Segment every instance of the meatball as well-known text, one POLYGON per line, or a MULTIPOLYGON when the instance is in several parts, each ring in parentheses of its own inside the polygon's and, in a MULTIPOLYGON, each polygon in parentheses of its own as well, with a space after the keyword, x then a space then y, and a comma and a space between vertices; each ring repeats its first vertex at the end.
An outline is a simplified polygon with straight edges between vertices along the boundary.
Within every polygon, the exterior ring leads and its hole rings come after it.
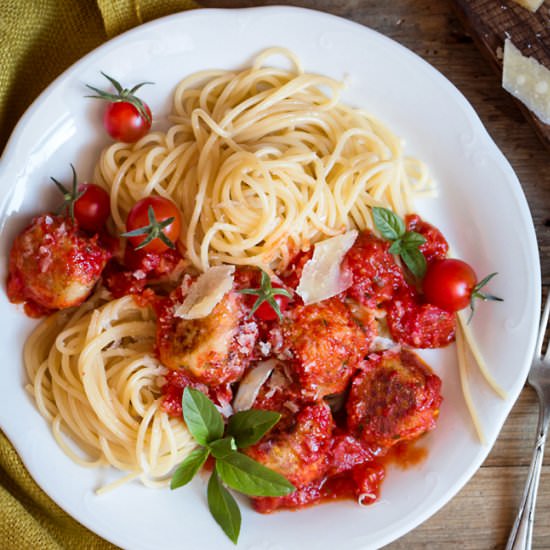
POLYGON ((362 304, 370 308, 375 308, 382 303, 391 299, 395 290, 403 284, 403 275, 393 256, 389 251, 390 243, 377 237, 369 230, 361 232, 354 244, 345 256, 344 263, 344 268, 349 269, 353 277, 353 283, 347 291, 347 295, 362 304))
POLYGON ((330 408, 325 403, 320 403, 304 407, 296 416, 294 425, 285 430, 269 434, 255 445, 245 449, 245 453, 252 458, 286 477, 297 488, 302 488, 310 483, 323 477, 328 467, 328 454, 331 447, 333 424, 330 408))
POLYGON ((359 372, 353 380, 346 405, 348 429, 364 443, 388 448, 400 441, 411 440, 434 428, 442 399, 440 393, 441 381, 417 355, 407 350, 391 350, 371 356, 366 364, 365 369, 359 372))
POLYGON ((283 325, 283 337, 284 355, 289 356, 290 364, 304 396, 316 400, 328 395, 343 392, 351 376, 368 350, 374 334, 370 329, 364 331, 354 320, 348 307, 337 298, 332 298, 322 302, 305 306, 299 306, 290 311, 283 325))
POLYGON ((234 292, 228 292, 207 317, 190 320, 183 319, 174 315, 174 307, 177 303, 175 298, 168 299, 160 309, 157 324, 157 345, 160 361, 170 369, 185 369, 196 381, 213 386, 234 382, 240 379, 252 356, 253 349, 257 338, 257 323, 246 321, 241 295, 234 292))
POLYGON ((396 294, 393 300, 384 306, 387 312, 386 321, 392 338, 397 342, 416 348, 438 348, 446 346, 455 339, 456 321, 455 314, 442 309, 432 304, 422 302, 421 298, 412 287, 403 286, 396 294))
POLYGON ((43 215, 34 219, 24 231, 16 237, 10 253, 8 283, 8 298, 15 303, 26 302, 26 313, 36 316, 55 310, 79 305, 89 296, 100 277, 110 254, 97 241, 97 237, 87 237, 80 233, 70 220, 61 216, 43 215))

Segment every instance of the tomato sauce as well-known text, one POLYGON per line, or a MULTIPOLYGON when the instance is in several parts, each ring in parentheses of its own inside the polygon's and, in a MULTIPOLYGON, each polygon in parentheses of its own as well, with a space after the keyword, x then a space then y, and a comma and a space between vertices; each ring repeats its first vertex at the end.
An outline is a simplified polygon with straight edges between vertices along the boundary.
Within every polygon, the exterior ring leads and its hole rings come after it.
MULTIPOLYGON (((352 284, 344 293, 315 304, 304 305, 297 293, 283 308, 282 318, 254 318, 251 314, 253 302, 238 291, 260 285, 259 270, 236 267, 233 289, 225 294, 206 318, 184 319, 175 314, 194 278, 184 273, 185 261, 176 249, 160 253, 136 251, 127 246, 123 257, 114 258, 109 246, 101 244, 99 237, 84 237, 63 218, 42 215, 15 240, 10 257, 8 296, 12 302, 24 301, 27 314, 35 317, 85 300, 100 276, 114 297, 132 294, 140 305, 153 306, 157 319, 156 354, 168 369, 162 387, 162 409, 172 416, 182 418, 182 397, 185 386, 200 390, 226 413, 244 375, 260 360, 274 360, 273 370, 254 396, 253 407, 279 411, 283 419, 256 444, 243 450, 247 455, 283 475, 297 488, 288 496, 253 498, 253 507, 264 514, 283 508, 296 509, 316 503, 348 498, 367 506, 378 499, 388 463, 405 468, 414 467, 427 457, 426 449, 415 444, 419 436, 435 427, 441 401, 439 378, 408 348, 434 348, 448 345, 455 337, 455 315, 424 301, 409 272, 401 267, 389 250, 391 244, 364 230, 344 258, 342 269, 351 274, 352 284), (398 346, 386 351, 374 347, 382 323, 398 346), (84 287, 73 300, 56 297, 69 282, 84 287)), ((427 241, 420 247, 428 263, 446 256, 449 247, 439 230, 415 215, 405 217, 407 230, 421 233, 427 241)), ((311 257, 312 250, 299 252, 277 283, 295 290, 304 266, 311 257)))
POLYGON ((437 259, 441 259, 446 257, 449 249, 448 243, 441 232, 434 226, 423 220, 416 214, 410 214, 405 217, 407 231, 413 231, 421 234, 427 241, 418 247, 425 257, 428 264, 437 259))

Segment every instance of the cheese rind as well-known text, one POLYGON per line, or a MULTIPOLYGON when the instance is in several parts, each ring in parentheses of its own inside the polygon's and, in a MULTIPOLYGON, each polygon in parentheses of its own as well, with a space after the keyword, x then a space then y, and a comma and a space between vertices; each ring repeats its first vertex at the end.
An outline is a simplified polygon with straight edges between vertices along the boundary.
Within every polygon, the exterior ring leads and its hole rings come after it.
POLYGON ((514 0, 516 3, 525 8, 533 12, 536 12, 541 5, 543 4, 544 0, 514 0))
POLYGON ((532 58, 523 56, 508 38, 504 46, 503 72, 502 83, 503 87, 523 103, 545 124, 550 124, 550 70, 545 67, 532 58))

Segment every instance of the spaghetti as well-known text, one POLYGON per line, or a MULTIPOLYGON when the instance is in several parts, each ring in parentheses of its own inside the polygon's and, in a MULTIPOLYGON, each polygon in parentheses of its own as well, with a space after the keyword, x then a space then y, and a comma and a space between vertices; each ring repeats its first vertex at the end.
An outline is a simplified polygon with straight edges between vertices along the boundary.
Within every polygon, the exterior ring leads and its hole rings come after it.
MULTIPOLYGON (((184 221, 180 238, 188 260, 201 272, 216 264, 255 266, 279 274, 299 250, 307 250, 312 244, 350 229, 373 229, 371 206, 385 206, 401 216, 412 211, 412 199, 433 190, 423 162, 404 156, 402 141, 368 113, 339 103, 343 85, 327 77, 305 73, 295 55, 284 49, 269 49, 256 58, 251 67, 239 72, 205 71, 187 77, 176 88, 170 129, 148 134, 135 144, 115 143, 103 151, 96 169, 96 181, 109 189, 113 221, 119 234, 124 232, 128 212, 139 199, 156 194, 172 199, 181 211, 184 221), (285 56, 292 66, 291 70, 266 66, 266 59, 275 54, 285 56)), ((140 305, 130 296, 115 299, 103 288, 79 307, 54 314, 41 323, 25 343, 24 358, 31 390, 41 414, 50 422, 58 444, 77 463, 88 466, 110 465, 129 473, 114 485, 136 478, 148 486, 164 485, 174 470, 195 445, 181 418, 170 416, 162 406, 166 367, 160 363, 154 351, 157 321, 150 307, 140 305)), ((465 398, 481 441, 484 437, 466 384, 466 346, 495 391, 502 393, 487 371, 467 327, 459 315, 457 335, 459 365, 465 398)), ((246 335, 238 342, 245 348, 246 335)))
POLYGON ((344 85, 328 77, 305 73, 295 55, 285 49, 275 48, 265 51, 256 58, 251 67, 240 72, 203 71, 185 78, 175 89, 171 128, 166 132, 152 132, 133 145, 117 143, 103 150, 94 178, 110 190, 112 215, 118 230, 124 232, 126 215, 136 201, 153 193, 171 198, 182 211, 184 221, 181 238, 191 262, 202 272, 213 264, 226 263, 257 266, 269 270, 282 270, 296 252, 319 240, 338 234, 349 228, 372 229, 371 205, 387 206, 400 215, 412 210, 412 195, 431 189, 426 169, 420 161, 404 156, 402 142, 390 130, 364 111, 343 105, 339 100, 344 85), (285 56, 293 67, 290 71, 268 66, 265 60, 275 54, 285 56))
POLYGON ((166 368, 159 363, 153 353, 156 326, 152 312, 148 307, 140 307, 131 296, 109 301, 109 294, 103 289, 74 311, 56 313, 40 324, 26 342, 24 350, 24 360, 30 384, 29 388, 42 415, 51 422, 54 435, 64 452, 79 464, 92 467, 111 465, 150 486, 164 484, 171 471, 194 447, 191 437, 182 422, 169 416, 161 407, 160 388, 166 368), (71 439, 86 453, 86 457, 75 451, 71 445, 71 439))

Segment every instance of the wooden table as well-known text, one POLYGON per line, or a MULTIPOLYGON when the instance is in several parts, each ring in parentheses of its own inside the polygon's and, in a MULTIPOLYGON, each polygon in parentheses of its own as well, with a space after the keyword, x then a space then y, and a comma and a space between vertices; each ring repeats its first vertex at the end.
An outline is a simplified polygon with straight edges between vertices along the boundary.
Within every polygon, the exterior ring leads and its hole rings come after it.
MULTIPOLYGON (((501 87, 499 78, 483 58, 457 19, 451 0, 314 0, 298 2, 263 1, 201 0, 205 7, 240 7, 273 4, 289 4, 321 10, 353 20, 383 33, 419 54, 454 83, 472 104, 495 141, 514 168, 529 202, 537 233, 542 265, 543 286, 547 289, 550 282, 550 152, 543 147, 511 98, 501 87)), ((484 549, 503 548, 516 513, 531 456, 537 416, 536 398, 533 391, 526 387, 512 411, 495 446, 479 471, 455 498, 433 517, 412 532, 387 547, 392 550, 407 549, 484 549)), ((533 543, 535 549, 550 548, 550 449, 547 450, 539 492, 533 543)), ((499 0, 504 4, 511 0, 499 0)))

